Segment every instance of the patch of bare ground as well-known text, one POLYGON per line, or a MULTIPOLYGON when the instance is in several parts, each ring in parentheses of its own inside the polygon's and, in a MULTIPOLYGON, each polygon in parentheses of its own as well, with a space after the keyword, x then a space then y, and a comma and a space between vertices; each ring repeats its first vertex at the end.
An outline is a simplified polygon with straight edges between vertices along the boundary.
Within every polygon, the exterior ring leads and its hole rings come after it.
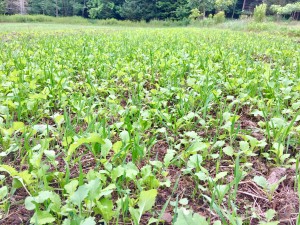
POLYGON ((0 224, 3 225, 21 225, 29 224, 30 219, 34 213, 31 211, 26 210, 23 203, 25 199, 28 195, 24 188, 19 188, 12 196, 11 195, 9 200, 10 202, 10 208, 7 214, 4 215, 2 219, 0 219, 0 224))
POLYGON ((262 120, 263 118, 259 116, 255 117, 256 116, 251 115, 250 111, 251 111, 250 107, 246 106, 242 107, 239 113, 240 117, 241 128, 246 130, 250 131, 251 135, 252 136, 257 139, 260 140, 264 139, 264 136, 260 131, 258 124, 258 122, 262 120))
POLYGON ((150 159, 153 160, 157 160, 163 162, 163 161, 168 149, 168 145, 167 142, 163 141, 164 140, 160 140, 156 143, 155 143, 151 150, 150 155, 150 159))
MULTIPOLYGON (((258 215, 259 219, 265 219, 265 213, 270 209, 276 210, 277 216, 275 220, 279 221, 281 225, 291 225, 296 224, 296 220, 298 215, 299 209, 299 199, 297 193, 294 186, 295 178, 295 170, 291 169, 279 168, 272 168, 266 175, 264 171, 255 171, 259 174, 253 174, 253 176, 257 175, 261 175, 265 177, 270 185, 278 182, 283 176, 287 178, 280 184, 273 194, 259 186, 254 182, 250 178, 240 183, 238 192, 237 201, 239 206, 240 214, 245 215, 255 212, 256 215, 258 215)), ((258 218, 253 218, 250 220, 250 224, 258 224, 258 218)))

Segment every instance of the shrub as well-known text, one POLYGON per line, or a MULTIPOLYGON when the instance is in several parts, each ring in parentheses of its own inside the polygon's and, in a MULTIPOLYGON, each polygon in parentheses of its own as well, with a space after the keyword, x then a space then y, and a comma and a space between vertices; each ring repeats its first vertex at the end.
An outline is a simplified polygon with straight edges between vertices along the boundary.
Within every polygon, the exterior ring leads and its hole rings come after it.
POLYGON ((191 14, 190 14, 189 18, 193 20, 199 19, 201 15, 199 10, 196 8, 195 8, 191 10, 191 14))
POLYGON ((258 6, 257 5, 254 11, 254 18, 255 22, 263 22, 265 19, 266 15, 267 5, 263 3, 264 4, 262 4, 258 6))
POLYGON ((241 20, 245 20, 249 19, 249 16, 244 14, 242 15, 240 15, 239 19, 241 20))
POLYGON ((215 14, 213 18, 215 22, 215 23, 219 24, 217 23, 221 23, 225 22, 225 12, 223 11, 218 12, 217 14, 215 14))
POLYGON ((190 23, 191 26, 200 27, 210 27, 214 25, 215 23, 214 19, 210 18, 205 18, 201 20, 191 20, 190 23))

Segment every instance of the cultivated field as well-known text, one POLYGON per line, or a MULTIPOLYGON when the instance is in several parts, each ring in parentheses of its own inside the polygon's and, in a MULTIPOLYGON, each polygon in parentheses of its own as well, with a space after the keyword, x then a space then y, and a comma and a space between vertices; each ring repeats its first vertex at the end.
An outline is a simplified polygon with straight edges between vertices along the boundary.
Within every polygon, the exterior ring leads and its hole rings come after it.
POLYGON ((67 25, 19 24, 0 24, 0 224, 79 224, 83 225, 104 224, 166 224, 185 225, 226 224, 230 225, 251 224, 296 224, 299 210, 300 178, 298 173, 300 141, 300 47, 298 38, 280 34, 243 32, 217 29, 181 28, 122 28, 67 25))

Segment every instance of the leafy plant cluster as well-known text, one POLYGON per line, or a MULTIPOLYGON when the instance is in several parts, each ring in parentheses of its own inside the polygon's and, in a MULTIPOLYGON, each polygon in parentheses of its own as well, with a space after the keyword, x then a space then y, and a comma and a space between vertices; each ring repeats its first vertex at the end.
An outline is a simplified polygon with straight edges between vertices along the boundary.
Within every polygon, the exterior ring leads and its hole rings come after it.
POLYGON ((22 205, 32 213, 30 224, 114 224, 123 223, 144 224, 156 224, 164 221, 165 212, 171 213, 171 221, 175 224, 246 224, 254 218, 265 224, 277 224, 278 213, 271 208, 262 215, 253 212, 245 215, 237 198, 241 181, 252 180, 263 190, 270 201, 283 179, 272 185, 263 177, 253 175, 253 159, 262 160, 269 166, 292 166, 298 157, 300 109, 300 59, 298 44, 291 39, 266 35, 204 29, 116 29, 108 28, 100 30, 82 30, 29 32, 1 34, 0 83, 0 214, 4 222, 14 205, 22 205), (194 210, 199 201, 204 204, 211 214, 194 210), (25 194, 21 201, 14 201, 14 195, 22 190, 25 194), (182 187, 182 179, 191 181, 182 187), (185 193, 188 187, 192 188, 191 192, 185 193))
POLYGON ((254 20, 257 22, 263 22, 265 20, 266 16, 267 5, 266 4, 262 4, 260 5, 255 8, 253 16, 254 16, 254 20))
POLYGON ((290 15, 293 17, 291 18, 297 19, 299 18, 300 8, 300 2, 296 2, 294 3, 286 4, 285 6, 277 5, 271 5, 271 7, 270 8, 272 12, 276 13, 276 14, 281 16, 286 15, 290 15))

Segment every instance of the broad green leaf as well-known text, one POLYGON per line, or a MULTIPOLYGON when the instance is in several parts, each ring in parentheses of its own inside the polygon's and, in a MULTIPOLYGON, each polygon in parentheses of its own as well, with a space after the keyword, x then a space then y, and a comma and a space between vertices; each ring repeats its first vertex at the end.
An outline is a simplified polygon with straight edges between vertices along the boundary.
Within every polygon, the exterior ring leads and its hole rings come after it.
POLYGON ((14 129, 12 130, 22 130, 25 126, 26 125, 22 122, 13 122, 12 128, 14 129))
POLYGON ((209 145, 203 142, 196 142, 194 143, 188 148, 186 152, 189 154, 194 154, 200 151, 202 151, 208 148, 209 146, 209 145))
POLYGON ((226 171, 218 173, 214 179, 215 182, 222 178, 224 178, 228 173, 229 172, 226 171))
POLYGON ((186 198, 182 198, 184 199, 180 199, 179 202, 181 205, 187 205, 188 203, 188 199, 186 198))
POLYGON ((153 206, 154 205, 157 194, 157 190, 155 189, 151 189, 153 190, 143 191, 140 194, 140 195, 138 204, 141 214, 151 209, 153 206))
POLYGON ((98 198, 102 198, 101 197, 109 195, 116 189, 116 185, 114 184, 109 184, 108 186, 100 191, 98 198))
POLYGON ((259 116, 263 117, 263 112, 256 109, 252 111, 251 114, 252 114, 256 117, 259 116))
POLYGON ((28 210, 34 210, 35 208, 35 204, 33 203, 35 199, 35 198, 31 196, 27 196, 29 197, 26 197, 25 202, 25 208, 28 210))
POLYGON ((64 225, 71 225, 71 220, 69 219, 64 219, 63 223, 61 224, 64 225))
POLYGON ((163 165, 161 161, 150 161, 149 163, 153 166, 158 168, 158 169, 162 168, 163 165))
POLYGON ((32 183, 33 182, 33 178, 31 174, 26 170, 21 172, 20 173, 13 168, 13 167, 6 165, 0 165, 0 172, 6 172, 10 174, 13 178, 20 180, 21 183, 23 183, 23 182, 28 185, 32 183))
POLYGON ((138 204, 139 208, 137 209, 136 209, 132 207, 129 208, 130 213, 133 218, 136 225, 138 225, 140 221, 142 214, 151 209, 153 206, 154 205, 157 194, 157 190, 155 189, 151 189, 153 190, 143 191, 141 192, 139 198, 138 204))
POLYGON ((197 139, 199 138, 199 135, 194 131, 190 131, 186 132, 183 134, 190 138, 197 139))
POLYGON ((155 223, 156 224, 160 223, 159 222, 159 220, 155 218, 151 217, 148 222, 147 225, 150 225, 155 223))
POLYGON ((124 175, 125 170, 120 164, 119 166, 113 169, 111 173, 111 179, 114 181, 116 181, 117 178, 123 175, 124 175))
POLYGON ((88 195, 89 190, 88 189, 85 185, 83 185, 79 187, 76 192, 73 193, 70 198, 72 203, 78 206, 80 206, 82 202, 88 195))
POLYGON ((9 108, 6 106, 0 105, 0 115, 8 115, 9 113, 9 108))
POLYGON ((61 207, 61 200, 59 196, 59 195, 54 192, 48 191, 42 191, 40 192, 39 192, 38 196, 35 197, 29 196, 25 199, 25 205, 26 209, 30 210, 34 210, 35 208, 35 204, 41 204, 45 202, 46 200, 50 200, 52 204, 48 205, 48 209, 50 209, 54 212, 59 212, 59 211, 61 207))
POLYGON ((8 187, 6 186, 4 186, 0 188, 0 202, 2 200, 7 196, 8 192, 8 187))
POLYGON ((175 221, 174 225, 209 225, 205 218, 196 213, 193 214, 193 212, 184 208, 180 208, 178 211, 178 216, 176 222, 175 221))
POLYGON ((271 209, 270 209, 265 213, 265 217, 267 221, 271 221, 273 219, 277 212, 275 210, 271 209))
POLYGON ((30 221, 30 223, 38 225, 49 224, 50 224, 55 221, 55 219, 49 212, 45 211, 37 211, 33 216, 30 221))
POLYGON ((83 144, 94 143, 106 144, 105 143, 105 142, 102 138, 100 134, 95 133, 91 133, 86 137, 84 137, 80 138, 72 144, 70 146, 68 150, 67 156, 67 160, 69 161, 72 155, 76 149, 78 147, 83 144))
POLYGON ((113 210, 114 207, 113 202, 112 200, 105 198, 104 198, 99 201, 97 201, 97 207, 98 207, 100 211, 102 216, 106 222, 109 222, 115 214, 115 212, 113 210))
POLYGON ((220 148, 224 146, 225 145, 225 141, 217 141, 213 146, 213 148, 218 148, 219 147, 220 148))
POLYGON ((35 197, 35 201, 38 203, 42 203, 48 199, 51 199, 53 195, 54 194, 50 191, 43 191, 39 192, 39 193, 37 197, 35 197))
POLYGON ((100 180, 101 179, 97 178, 93 180, 92 180, 87 184, 85 186, 88 190, 89 191, 88 195, 88 199, 92 201, 96 199, 99 195, 101 189, 100 188, 101 182, 100 184, 100 180))
POLYGON ((89 217, 85 219, 79 224, 82 225, 96 225, 95 218, 93 217, 89 217))
POLYGON ((271 121, 269 123, 272 128, 274 126, 276 128, 282 128, 286 126, 287 126, 287 122, 282 118, 271 118, 271 121))
POLYGON ((203 160, 201 155, 197 154, 195 155, 190 156, 190 157, 187 163, 187 167, 192 169, 195 168, 200 168, 201 164, 203 160))
POLYGON ((12 167, 8 165, 0 165, 0 172, 6 172, 8 173, 13 177, 18 175, 18 171, 17 171, 12 167))
POLYGON ((269 185, 268 184, 268 183, 265 177, 261 176, 255 176, 253 179, 254 182, 258 185, 262 187, 263 189, 267 189, 269 185))
POLYGON ((58 126, 62 126, 61 125, 64 121, 64 116, 59 114, 55 114, 53 117, 53 118, 55 122, 58 126))
POLYGON ((295 110, 299 109, 300 107, 300 101, 297 102, 292 104, 292 108, 295 110))
POLYGON ((233 148, 231 146, 227 146, 223 148, 223 152, 227 155, 229 156, 233 156, 234 152, 233 148))
POLYGON ((174 154, 175 156, 176 151, 172 149, 168 149, 167 152, 167 153, 164 158, 164 163, 166 167, 170 164, 171 160, 174 159, 174 154))
POLYGON ((139 225, 140 220, 141 216, 141 214, 139 210, 140 209, 136 209, 132 207, 129 207, 129 211, 133 219, 135 225, 139 225))
POLYGON ((76 190, 78 186, 78 182, 79 184, 78 180, 72 180, 72 181, 65 185, 64 188, 69 195, 72 195, 76 190))
POLYGON ((33 126, 33 130, 34 130, 39 133, 43 134, 45 132, 49 130, 49 131, 53 131, 54 129, 54 127, 50 125, 44 124, 38 124, 33 126))
POLYGON ((128 131, 125 130, 120 133, 120 139, 123 141, 121 142, 128 143, 130 139, 128 131))
POLYGON ((208 178, 206 174, 203 172, 201 171, 194 174, 198 177, 198 179, 202 181, 206 181, 208 178))
POLYGON ((259 225, 277 225, 281 223, 278 221, 273 221, 271 222, 259 222, 259 225))
POLYGON ((249 151, 250 147, 248 142, 244 141, 240 141, 239 143, 240 147, 241 150, 246 152, 249 151))
POLYGON ((126 167, 125 171, 126 177, 132 179, 132 180, 135 179, 139 171, 135 164, 134 164, 131 162, 127 164, 126 167))
POLYGON ((33 183, 33 177, 30 173, 29 175, 29 171, 27 170, 25 170, 21 172, 18 174, 18 178, 19 177, 23 180, 26 185, 31 185, 29 184, 33 183))
POLYGON ((102 157, 103 157, 105 158, 108 154, 112 147, 112 144, 110 140, 109 139, 105 139, 104 142, 106 143, 102 144, 101 145, 101 153, 102 157))
POLYGON ((55 160, 55 151, 53 150, 44 150, 44 154, 47 155, 45 156, 51 160, 55 160))
POLYGON ((120 141, 118 141, 114 143, 112 147, 113 150, 116 154, 119 153, 122 147, 122 142, 120 141))

